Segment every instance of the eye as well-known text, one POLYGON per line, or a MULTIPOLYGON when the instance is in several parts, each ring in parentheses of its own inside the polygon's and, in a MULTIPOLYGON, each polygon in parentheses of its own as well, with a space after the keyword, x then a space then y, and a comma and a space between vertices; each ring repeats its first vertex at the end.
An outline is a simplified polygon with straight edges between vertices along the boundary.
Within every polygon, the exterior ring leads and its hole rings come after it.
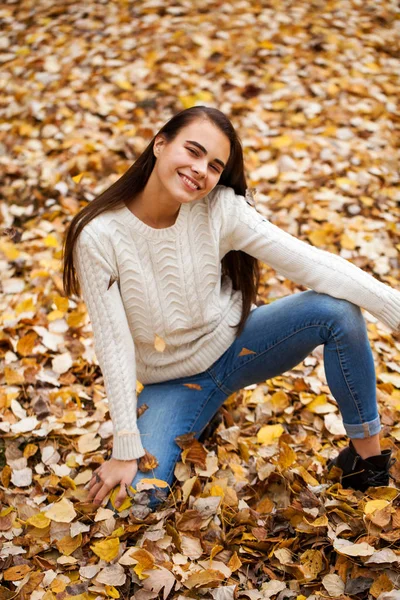
MULTIPOLYGON (((188 150, 196 156, 198 156, 198 152, 197 152, 191 148, 187 148, 188 150)), ((212 165, 212 167, 216 172, 220 174, 220 172, 218 168, 212 165)))

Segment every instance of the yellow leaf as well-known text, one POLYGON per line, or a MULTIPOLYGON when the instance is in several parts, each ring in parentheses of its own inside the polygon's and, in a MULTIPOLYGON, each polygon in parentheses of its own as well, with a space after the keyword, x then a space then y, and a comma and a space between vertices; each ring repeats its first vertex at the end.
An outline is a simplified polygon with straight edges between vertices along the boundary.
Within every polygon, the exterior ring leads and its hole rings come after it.
POLYGON ((178 98, 180 101, 184 109, 189 108, 195 105, 196 101, 195 96, 193 95, 189 95, 185 96, 179 96, 178 98))
POLYGON ((336 137, 337 127, 333 125, 329 125, 327 126, 326 126, 323 132, 323 135, 327 137, 336 137))
POLYGON ((336 96, 340 90, 340 88, 336 85, 337 84, 331 83, 327 85, 325 89, 329 95, 330 96, 336 96))
POLYGON ((46 236, 43 241, 46 247, 58 247, 59 245, 59 241, 54 235, 50 234, 46 236))
POLYGON ((124 79, 119 79, 113 82, 118 86, 118 87, 124 90, 130 91, 134 89, 134 88, 130 82, 124 79))
POLYGON ((284 431, 283 426, 279 424, 277 425, 266 425, 261 427, 257 434, 257 439, 258 443, 263 444, 269 445, 277 441, 284 431))
POLYGON ((399 495, 399 491, 395 488, 387 486, 381 486, 370 490, 369 495, 370 496, 375 499, 383 499, 389 501, 393 500, 399 495))
POLYGON ((280 441, 280 452, 279 457, 278 464, 281 469, 286 469, 293 465, 297 458, 296 452, 292 449, 289 445, 282 441, 280 441))
POLYGON ((279 390, 273 394, 270 400, 271 405, 275 413, 279 411, 280 412, 281 412, 286 408, 289 406, 290 402, 288 394, 282 390, 279 390))
POLYGON ((60 593, 64 591, 67 585, 65 581, 58 578, 56 578, 51 582, 50 587, 51 591, 56 594, 60 593))
POLYGON ((107 562, 111 562, 118 555, 120 544, 119 538, 113 538, 109 539, 105 539, 90 546, 92 550, 98 557, 107 562))
POLYGON ((69 307, 69 302, 68 298, 60 296, 61 295, 56 295, 53 299, 54 302, 58 310, 63 312, 63 313, 67 312, 67 311, 69 307))
MULTIPOLYGON (((120 486, 118 484, 112 491, 110 495, 110 501, 114 509, 115 509, 119 512, 129 508, 132 504, 132 499, 128 496, 123 500, 122 504, 118 507, 115 506, 115 502, 117 497, 120 490, 120 486)), ((133 492, 137 491, 131 486, 129 486, 129 489, 133 492)))
POLYGON ((223 498, 225 494, 224 490, 220 485, 216 484, 215 484, 211 486, 210 491, 210 496, 217 497, 215 496, 219 496, 223 498))
POLYGON ((367 196, 360 196, 360 199, 362 203, 366 206, 370 207, 374 205, 375 203, 374 199, 367 196))
POLYGON ((262 48, 269 49, 273 49, 275 48, 275 44, 268 40, 263 40, 259 43, 259 47, 262 48))
POLYGON ((36 342, 37 338, 37 334, 34 332, 30 332, 19 339, 17 343, 17 350, 19 354, 23 356, 27 356, 31 354, 36 342))
POLYGON ((35 312, 35 306, 32 298, 28 298, 18 303, 15 309, 16 314, 18 315, 24 312, 35 312))
POLYGON ((364 65, 364 66, 370 70, 370 71, 377 72, 379 73, 381 70, 380 66, 376 63, 372 62, 369 62, 364 65))
POLYGON ((350 237, 347 234, 343 234, 340 239, 340 243, 342 248, 350 250, 354 250, 356 246, 355 241, 350 237))
POLYGON ((77 486, 76 485, 75 481, 73 480, 68 476, 63 476, 60 480, 59 485, 60 485, 66 489, 70 489, 75 490, 77 486))
POLYGON ((280 136, 278 136, 271 139, 270 144, 271 147, 279 149, 280 148, 286 147, 291 145, 293 141, 292 137, 286 134, 280 136))
POLYGON ((112 598, 120 598, 120 594, 118 590, 113 586, 107 585, 105 585, 105 590, 108 596, 112 598))
POLYGON ((377 510, 379 510, 386 507, 389 503, 387 500, 381 499, 375 499, 377 500, 372 500, 367 502, 365 505, 364 509, 364 513, 367 515, 371 514, 377 510))
POLYGON ((137 575, 141 580, 148 578, 150 576, 142 571, 153 569, 155 560, 153 555, 149 552, 143 548, 136 550, 129 555, 138 562, 133 569, 137 575))
POLYGON ((34 527, 41 529, 48 527, 51 521, 50 520, 44 513, 40 512, 36 514, 27 519, 26 523, 33 526, 34 527))
POLYGON ((65 313, 58 310, 54 310, 47 314, 47 318, 49 322, 55 321, 55 320, 63 318, 63 317, 65 313))
POLYGON ((35 455, 38 449, 38 447, 36 444, 30 443, 24 448, 23 455, 25 458, 29 458, 34 455, 35 455))
POLYGON ((271 103, 271 106, 272 110, 280 111, 286 108, 288 104, 288 102, 284 100, 276 100, 271 103))
POLYGON ((59 551, 65 556, 69 556, 78 548, 82 545, 82 534, 80 533, 73 538, 69 535, 65 536, 56 542, 57 547, 59 551))
POLYGON ((139 563, 133 567, 133 570, 136 574, 140 580, 147 579, 150 575, 148 574, 144 574, 146 573, 142 572, 148 569, 143 568, 143 566, 139 563))
POLYGON ((67 315, 66 319, 69 326, 75 328, 80 327, 84 322, 86 318, 86 313, 83 312, 73 311, 67 315))
POLYGON ((326 515, 321 515, 323 516, 319 517, 312 522, 311 523, 305 519, 309 524, 315 527, 323 527, 328 525, 328 519, 326 515))
POLYGON ((315 230, 310 232, 307 236, 314 246, 321 247, 325 246, 327 244, 328 236, 328 232, 322 229, 318 229, 320 230, 315 230))
POLYGON ((316 396, 314 400, 313 400, 307 405, 307 409, 315 414, 319 414, 319 408, 328 404, 326 395, 325 394, 321 394, 321 395, 316 396))
POLYGON ((163 352, 166 346, 166 344, 164 340, 159 336, 156 333, 154 343, 154 348, 159 352, 163 352))
POLYGON ((52 520, 56 522, 64 522, 69 523, 75 518, 77 514, 71 501, 63 497, 62 500, 56 503, 46 512, 45 516, 52 520))
POLYGON ((305 579, 310 581, 316 578, 316 577, 323 568, 323 560, 321 552, 319 550, 315 550, 309 549, 304 552, 300 557, 301 569, 304 574, 305 579))
POLYGON ((319 483, 303 466, 301 466, 297 469, 300 475, 306 483, 312 486, 316 486, 320 484, 319 483))
POLYGON ((119 526, 121 527, 116 528, 112 533, 110 537, 119 537, 123 535, 125 531, 124 527, 123 526, 119 526))
POLYGON ((212 93, 211 93, 207 90, 200 90, 196 95, 195 97, 197 102, 201 101, 202 102, 212 102, 214 99, 214 97, 212 93))
POLYGON ((285 83, 282 81, 273 81, 270 86, 272 90, 279 90, 286 87, 286 83, 285 83))
POLYGON ((143 478, 139 481, 141 481, 147 484, 153 484, 157 486, 158 487, 165 488, 169 487, 167 482, 163 480, 155 478, 143 478))
POLYGON ((6 516, 14 510, 16 510, 13 508, 15 507, 9 506, 0 511, 0 518, 6 516))
POLYGON ((86 172, 83 172, 77 175, 72 177, 72 180, 76 183, 80 183, 81 180, 83 176, 87 174, 86 172))
POLYGON ((8 385, 17 385, 25 383, 25 381, 24 377, 22 373, 19 373, 13 369, 9 367, 5 366, 4 369, 4 377, 7 384, 8 385))
MULTIPOLYGON (((13 242, 12 243, 11 239, 7 240, 3 237, 3 239, 0 239, 0 251, 4 254, 6 258, 10 260, 14 260, 19 257, 20 253, 20 252, 13 242)), ((4 231, 4 235, 5 237, 5 233, 4 231)))
POLYGON ((235 476, 236 481, 245 481, 247 480, 246 473, 242 465, 232 463, 231 462, 230 467, 235 476))

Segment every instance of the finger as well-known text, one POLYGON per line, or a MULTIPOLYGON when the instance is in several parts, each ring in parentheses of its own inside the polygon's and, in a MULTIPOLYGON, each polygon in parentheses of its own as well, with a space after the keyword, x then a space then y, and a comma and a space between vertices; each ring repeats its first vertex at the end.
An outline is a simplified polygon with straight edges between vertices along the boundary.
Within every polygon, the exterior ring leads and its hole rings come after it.
POLYGON ((119 491, 115 502, 115 506, 118 507, 123 503, 127 496, 127 488, 126 490, 127 485, 125 482, 121 482, 119 491))
POLYGON ((92 486, 101 482, 101 478, 100 475, 99 470, 97 470, 92 473, 92 476, 87 486, 89 490, 92 486))
POLYGON ((91 488, 88 494, 87 499, 90 500, 94 498, 96 494, 101 488, 104 484, 103 481, 101 481, 99 482, 94 484, 91 488))
POLYGON ((95 497, 96 494, 101 488, 103 484, 100 482, 92 487, 89 492, 86 499, 91 500, 95 497))
POLYGON ((92 477, 87 487, 91 490, 94 486, 104 483, 103 480, 103 479, 100 474, 100 470, 99 469, 95 471, 94 471, 92 475, 92 477))
POLYGON ((111 488, 105 484, 104 483, 100 490, 96 493, 93 503, 98 504, 100 505, 110 490, 111 488))

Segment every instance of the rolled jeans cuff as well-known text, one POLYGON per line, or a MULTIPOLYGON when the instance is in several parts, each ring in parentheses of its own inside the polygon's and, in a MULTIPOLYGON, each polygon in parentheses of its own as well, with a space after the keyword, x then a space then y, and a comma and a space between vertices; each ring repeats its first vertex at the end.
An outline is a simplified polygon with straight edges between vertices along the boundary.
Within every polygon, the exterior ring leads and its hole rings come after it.
POLYGON ((381 426, 380 417, 378 417, 372 421, 367 422, 359 424, 349 424, 343 423, 344 427, 349 438, 361 439, 372 436, 380 432, 381 426))

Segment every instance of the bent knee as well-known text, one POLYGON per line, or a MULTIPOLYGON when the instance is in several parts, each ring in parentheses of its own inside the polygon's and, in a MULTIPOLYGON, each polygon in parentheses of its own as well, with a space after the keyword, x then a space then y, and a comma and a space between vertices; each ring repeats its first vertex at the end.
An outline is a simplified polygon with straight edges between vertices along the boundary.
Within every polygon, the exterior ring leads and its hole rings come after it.
POLYGON ((319 308, 325 315, 329 319, 331 319, 346 329, 357 329, 361 326, 365 326, 365 321, 359 306, 347 300, 334 297, 328 294, 315 292, 319 297, 319 308))

